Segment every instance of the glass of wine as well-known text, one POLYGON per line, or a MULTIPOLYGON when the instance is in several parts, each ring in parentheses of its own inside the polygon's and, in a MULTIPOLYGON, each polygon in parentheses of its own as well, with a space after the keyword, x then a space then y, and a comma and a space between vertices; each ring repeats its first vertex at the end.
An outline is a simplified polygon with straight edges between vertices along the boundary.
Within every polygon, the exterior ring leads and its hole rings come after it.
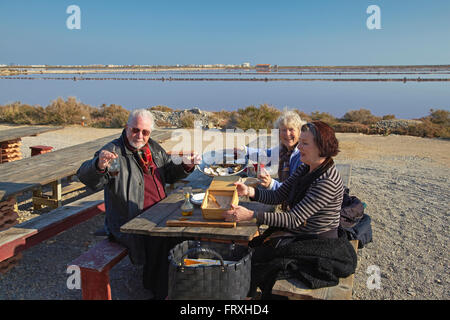
POLYGON ((117 176, 120 170, 120 162, 118 157, 116 158, 115 158, 110 161, 108 170, 112 177, 113 176, 117 176))

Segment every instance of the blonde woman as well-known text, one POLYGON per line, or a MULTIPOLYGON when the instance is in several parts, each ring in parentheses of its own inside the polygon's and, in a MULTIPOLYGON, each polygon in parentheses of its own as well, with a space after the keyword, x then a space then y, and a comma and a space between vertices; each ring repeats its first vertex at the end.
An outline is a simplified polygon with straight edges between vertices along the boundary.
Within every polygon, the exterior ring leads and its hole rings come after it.
MULTIPOLYGON (((274 154, 278 153, 279 157, 278 174, 278 180, 273 179, 269 174, 262 175, 259 177, 261 186, 271 190, 276 190, 281 186, 282 182, 286 180, 302 163, 299 150, 297 147, 299 140, 301 126, 306 123, 295 111, 284 111, 276 121, 274 125, 274 128, 279 130, 279 145, 266 151, 267 156, 270 157, 274 154)), ((250 156, 255 153, 259 154, 261 151, 258 149, 250 148, 246 148, 247 155, 250 156)))

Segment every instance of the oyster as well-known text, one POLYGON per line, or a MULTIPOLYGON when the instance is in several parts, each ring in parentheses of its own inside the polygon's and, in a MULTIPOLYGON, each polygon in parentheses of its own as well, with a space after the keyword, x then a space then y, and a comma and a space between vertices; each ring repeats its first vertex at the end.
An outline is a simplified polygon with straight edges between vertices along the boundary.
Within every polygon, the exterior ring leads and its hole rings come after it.
POLYGON ((241 170, 243 166, 240 164, 227 164, 223 165, 213 165, 209 167, 205 167, 203 170, 204 173, 211 176, 225 176, 237 173, 241 170))

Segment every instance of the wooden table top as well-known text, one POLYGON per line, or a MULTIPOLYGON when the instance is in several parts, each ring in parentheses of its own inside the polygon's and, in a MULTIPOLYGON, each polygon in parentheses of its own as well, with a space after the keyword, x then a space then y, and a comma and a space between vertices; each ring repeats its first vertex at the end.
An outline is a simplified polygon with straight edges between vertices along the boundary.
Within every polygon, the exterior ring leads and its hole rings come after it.
MULTIPOLYGON (((258 229, 256 223, 242 223, 233 228, 193 227, 166 227, 166 220, 178 220, 182 217, 180 208, 183 202, 183 193, 181 187, 169 195, 168 197, 125 224, 119 229, 123 232, 128 233, 155 236, 190 237, 216 239, 239 241, 249 241, 254 237, 258 229)), ((203 174, 197 169, 185 179, 186 185, 193 187, 193 193, 205 192, 213 179, 203 174)), ((239 204, 252 210, 272 211, 275 207, 257 202, 253 202, 245 199, 240 199, 239 204)), ((347 164, 338 164, 337 167, 341 174, 345 185, 349 186, 350 180, 351 165, 347 164)), ((188 221, 215 221, 202 219, 201 210, 199 206, 194 206, 194 211, 193 215, 189 217, 188 221)))
MULTIPOLYGON (((173 192, 165 199, 155 205, 121 227, 120 232, 154 236, 183 237, 189 237, 226 240, 239 241, 249 241, 254 237, 258 230, 256 222, 249 222, 238 223, 235 228, 205 227, 166 227, 166 220, 178 220, 182 217, 180 208, 183 202, 183 192, 181 187, 173 192)), ((193 193, 205 192, 211 182, 212 179, 203 174, 196 169, 186 180, 193 189, 193 193)), ((252 210, 262 210, 269 211, 273 210, 273 206, 265 205, 261 203, 240 199, 239 204, 252 210)), ((193 215, 188 217, 188 221, 218 221, 216 220, 206 220, 202 218, 201 210, 199 206, 194 205, 194 211, 193 215)))
POLYGON ((26 127, 21 127, 8 129, 4 130, 0 130, 0 142, 2 142, 16 139, 28 136, 35 136, 39 134, 51 131, 59 130, 65 128, 62 126, 55 126, 50 127, 44 126, 30 126, 26 127))
MULTIPOLYGON (((9 196, 18 194, 69 176, 74 175, 83 162, 92 158, 97 151, 106 144, 120 136, 119 133, 92 141, 47 153, 31 157, 0 165, 0 201, 6 200, 9 196)), ((165 140, 170 137, 171 132, 167 130, 154 130, 151 135, 151 138, 157 141, 165 140)))

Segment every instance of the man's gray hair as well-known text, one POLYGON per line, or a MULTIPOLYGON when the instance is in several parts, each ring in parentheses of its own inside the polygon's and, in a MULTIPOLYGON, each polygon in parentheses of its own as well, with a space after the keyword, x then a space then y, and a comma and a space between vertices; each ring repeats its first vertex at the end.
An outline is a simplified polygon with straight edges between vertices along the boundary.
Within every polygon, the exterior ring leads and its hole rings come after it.
POLYGON ((154 119, 153 114, 149 111, 145 109, 135 109, 130 112, 130 114, 127 123, 128 126, 131 126, 132 122, 138 117, 146 118, 151 120, 151 128, 149 129, 153 130, 154 126, 154 119))
POLYGON ((302 120, 298 113, 294 111, 283 111, 281 115, 279 117, 275 122, 274 127, 278 129, 282 126, 286 127, 287 126, 292 125, 292 126, 297 128, 300 130, 302 126, 307 122, 303 120, 302 120))

